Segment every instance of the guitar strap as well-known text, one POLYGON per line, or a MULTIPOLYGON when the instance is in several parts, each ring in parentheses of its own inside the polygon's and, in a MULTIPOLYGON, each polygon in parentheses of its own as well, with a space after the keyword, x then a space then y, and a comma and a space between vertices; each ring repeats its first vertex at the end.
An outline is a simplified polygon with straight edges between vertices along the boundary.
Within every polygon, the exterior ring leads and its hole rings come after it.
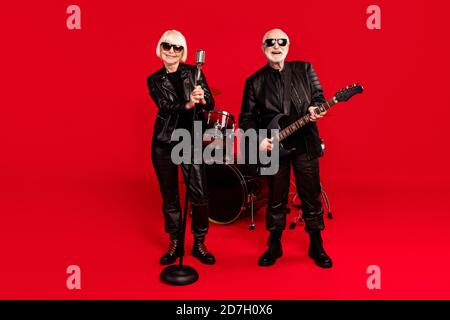
MULTIPOLYGON (((301 103, 302 101, 297 90, 294 85, 294 82, 291 82, 291 90, 293 91, 293 95, 291 96, 291 100, 297 112, 298 117, 299 116, 301 116, 304 114, 305 114, 301 107, 302 107, 303 104, 301 103), (298 101, 295 100, 294 95, 297 97, 298 101)), ((295 73, 295 69, 294 68, 295 64, 293 64, 291 73, 295 73)), ((306 99, 308 100, 307 96, 306 99)), ((309 101, 308 104, 309 106, 309 101)))
POLYGON ((292 88, 291 79, 292 81, 292 66, 294 65, 287 62, 285 62, 285 69, 283 73, 282 72, 283 78, 283 88, 284 86, 283 95, 283 108, 284 114, 289 115, 290 111, 291 92, 292 88))
POLYGON ((301 100, 298 94, 297 90, 294 85, 294 83, 291 84, 292 90, 299 101, 296 101, 293 96, 292 99, 292 103, 293 103, 295 108, 297 112, 298 117, 299 116, 303 115, 302 110, 300 107, 299 103, 301 103, 301 100))

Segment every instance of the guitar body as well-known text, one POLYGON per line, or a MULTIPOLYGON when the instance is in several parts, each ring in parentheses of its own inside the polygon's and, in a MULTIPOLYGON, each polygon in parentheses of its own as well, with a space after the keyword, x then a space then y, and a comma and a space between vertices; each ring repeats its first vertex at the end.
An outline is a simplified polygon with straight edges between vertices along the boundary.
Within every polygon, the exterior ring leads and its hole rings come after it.
MULTIPOLYGON (((268 130, 275 129, 277 129, 281 131, 283 129, 280 124, 280 123, 283 118, 288 117, 284 114, 279 114, 273 118, 267 127, 268 130)), ((289 156, 295 149, 285 149, 282 143, 280 141, 279 146, 279 157, 282 158, 289 156)))
MULTIPOLYGON (((279 131, 275 137, 270 137, 279 140, 279 155, 280 159, 289 156, 296 148, 291 149, 287 149, 283 147, 282 141, 301 128, 307 124, 310 120, 309 114, 304 115, 294 122, 284 127, 283 118, 288 116, 284 114, 279 114, 270 121, 270 124, 265 128, 269 130, 274 129, 278 129, 279 131)), ((320 115, 320 113, 328 110, 332 106, 340 102, 347 101, 356 94, 363 93, 363 87, 358 83, 351 86, 348 86, 338 91, 333 98, 315 108, 315 113, 320 115)))

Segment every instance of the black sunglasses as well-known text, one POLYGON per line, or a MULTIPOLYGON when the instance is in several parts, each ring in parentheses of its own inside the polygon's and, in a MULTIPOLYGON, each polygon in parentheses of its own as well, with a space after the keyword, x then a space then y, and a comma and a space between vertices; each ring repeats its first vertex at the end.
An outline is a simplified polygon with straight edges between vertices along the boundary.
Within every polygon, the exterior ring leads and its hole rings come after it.
POLYGON ((274 46, 276 42, 279 46, 283 47, 287 45, 288 41, 288 40, 284 38, 279 38, 281 39, 266 39, 264 42, 265 46, 270 47, 274 46))
POLYGON ((177 53, 179 53, 184 49, 183 46, 175 45, 166 42, 162 42, 161 45, 164 51, 170 51, 172 47, 173 49, 173 51, 177 53))

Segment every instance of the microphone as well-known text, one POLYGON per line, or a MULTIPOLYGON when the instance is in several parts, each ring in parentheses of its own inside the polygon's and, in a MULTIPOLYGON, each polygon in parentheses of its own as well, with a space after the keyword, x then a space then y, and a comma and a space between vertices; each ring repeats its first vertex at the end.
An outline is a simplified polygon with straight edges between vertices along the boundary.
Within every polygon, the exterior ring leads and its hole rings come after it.
POLYGON ((199 49, 196 53, 196 60, 197 70, 196 85, 199 80, 201 75, 201 70, 202 66, 205 62, 205 50, 199 49))
POLYGON ((204 64, 205 60, 205 50, 199 49, 198 51, 197 49, 196 58, 196 62, 197 66, 202 65, 204 64))

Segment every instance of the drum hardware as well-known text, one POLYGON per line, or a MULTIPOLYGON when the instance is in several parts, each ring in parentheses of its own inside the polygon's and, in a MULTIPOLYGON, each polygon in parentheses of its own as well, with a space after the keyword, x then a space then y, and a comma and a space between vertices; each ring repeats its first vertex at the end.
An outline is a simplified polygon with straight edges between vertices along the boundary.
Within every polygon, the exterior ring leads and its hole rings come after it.
POLYGON ((333 215, 331 211, 331 208, 330 203, 328 197, 326 193, 321 186, 322 190, 321 194, 323 201, 324 201, 327 208, 327 216, 329 220, 333 219, 333 215))
POLYGON ((256 197, 253 192, 253 184, 250 191, 250 192, 248 196, 248 201, 250 204, 251 224, 250 222, 249 228, 250 230, 254 230, 256 227, 254 219, 254 201, 256 198, 256 197))
MULTIPOLYGON (((292 207, 297 209, 299 211, 298 212, 293 221, 290 225, 289 227, 291 230, 295 228, 298 222, 301 225, 303 225, 304 219, 303 221, 302 214, 301 205, 294 204, 296 205, 292 205, 292 207)), ((328 197, 321 184, 321 196, 322 200, 325 204, 325 206, 327 209, 327 216, 329 220, 333 219, 333 216, 331 210, 331 206, 328 197)), ((292 201, 293 202, 298 195, 296 192, 292 201)))
POLYGON ((289 229, 295 229, 295 228, 298 222, 302 226, 304 221, 301 214, 301 205, 293 205, 293 209, 294 208, 298 209, 298 213, 295 217, 293 222, 290 224, 289 229))

